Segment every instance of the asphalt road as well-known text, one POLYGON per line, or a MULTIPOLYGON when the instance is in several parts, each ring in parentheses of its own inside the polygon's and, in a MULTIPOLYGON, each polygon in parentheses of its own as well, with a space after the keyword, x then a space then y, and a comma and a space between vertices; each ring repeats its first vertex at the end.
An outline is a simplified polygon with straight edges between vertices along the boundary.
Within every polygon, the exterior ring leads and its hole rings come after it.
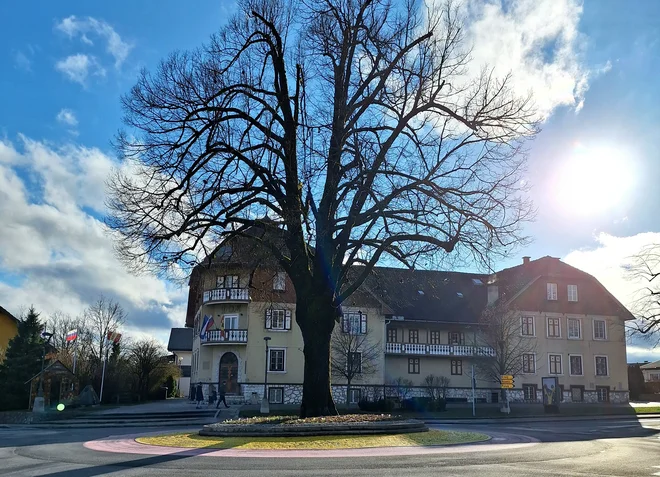
MULTIPOLYGON (((97 429, 45 430, 8 428, 0 430, 0 476, 15 476, 88 477, 101 475, 126 476, 255 476, 323 475, 400 477, 404 475, 423 476, 429 475, 499 477, 504 475, 563 476, 647 476, 660 475, 660 420, 640 420, 624 418, 615 420, 563 421, 493 425, 471 425, 462 427, 509 437, 502 443, 538 439, 538 444, 523 448, 501 445, 495 450, 488 450, 489 443, 465 452, 456 451, 430 456, 368 457, 333 459, 302 458, 296 459, 255 458, 251 459, 177 455, 159 456, 116 454, 92 451, 83 447, 83 442, 104 437, 143 432, 163 431, 163 429, 97 429)), ((433 426, 456 429, 460 426, 433 426)))

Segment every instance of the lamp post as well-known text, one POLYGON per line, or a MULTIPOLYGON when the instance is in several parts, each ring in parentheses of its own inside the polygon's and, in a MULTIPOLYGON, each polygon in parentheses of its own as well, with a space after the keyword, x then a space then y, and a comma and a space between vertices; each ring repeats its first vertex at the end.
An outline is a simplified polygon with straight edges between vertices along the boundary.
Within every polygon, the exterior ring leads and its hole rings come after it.
POLYGON ((269 403, 268 399, 267 392, 268 360, 269 348, 268 342, 270 341, 271 337, 268 336, 264 337, 265 345, 265 363, 264 384, 264 388, 260 411, 263 414, 269 414, 269 403))
POLYGON ((47 340, 44 343, 42 354, 41 372, 40 374, 38 391, 33 404, 33 412, 45 412, 45 401, 43 395, 43 386, 44 374, 45 360, 46 348, 49 342, 53 335, 52 333, 42 332, 41 336, 47 340))

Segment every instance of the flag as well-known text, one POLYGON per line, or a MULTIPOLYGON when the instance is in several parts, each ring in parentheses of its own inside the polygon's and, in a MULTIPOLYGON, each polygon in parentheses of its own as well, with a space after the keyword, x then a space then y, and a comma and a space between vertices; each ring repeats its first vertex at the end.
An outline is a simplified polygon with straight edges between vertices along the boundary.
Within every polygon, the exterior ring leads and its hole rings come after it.
POLYGON ((77 329, 73 329, 73 330, 68 331, 66 335, 66 342, 69 342, 74 341, 77 339, 77 335, 78 335, 77 329))
POLYGON ((208 316, 204 315, 204 321, 202 327, 200 337, 201 337, 209 331, 214 324, 214 320, 212 316, 208 316))
POLYGON ((205 315, 204 315, 202 324, 200 330, 200 338, 203 338, 204 336, 205 331, 207 323, 209 318, 205 315))
POLYGON ((111 342, 115 344, 119 343, 122 335, 121 334, 114 331, 109 331, 107 335, 107 341, 111 342))

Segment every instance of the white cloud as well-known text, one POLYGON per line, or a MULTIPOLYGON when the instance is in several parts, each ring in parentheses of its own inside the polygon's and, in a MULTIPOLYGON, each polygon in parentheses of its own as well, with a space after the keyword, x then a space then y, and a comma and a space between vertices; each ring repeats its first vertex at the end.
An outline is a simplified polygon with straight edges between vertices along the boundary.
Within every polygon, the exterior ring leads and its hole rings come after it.
POLYGON ((184 325, 186 292, 150 275, 137 276, 129 274, 115 256, 110 233, 99 218, 104 214, 105 181, 108 174, 117 163, 98 149, 71 144, 63 147, 57 147, 21 136, 17 144, 0 139, 0 214, 3 218, 3 225, 0 229, 0 304, 15 313, 32 304, 47 315, 57 310, 75 315, 81 312, 101 294, 120 302, 129 313, 126 330, 139 330, 162 341, 166 339, 169 327, 184 325))
POLYGON ((65 75, 70 80, 85 86, 87 80, 90 75, 105 76, 105 69, 100 66, 95 57, 84 54, 76 54, 66 57, 65 59, 61 60, 56 63, 56 69, 65 75))
POLYGON ((24 52, 20 51, 16 51, 14 54, 14 58, 15 66, 19 69, 29 72, 33 69, 31 67, 32 65, 32 61, 24 52))
POLYGON ((57 24, 55 28, 65 34, 70 38, 74 38, 80 36, 81 41, 86 44, 92 46, 93 42, 88 35, 96 36, 102 39, 106 42, 106 50, 114 59, 115 67, 119 68, 129 55, 133 45, 123 40, 111 25, 104 21, 96 19, 92 17, 81 18, 71 15, 57 24))
POLYGON ((494 69, 496 76, 502 77, 511 71, 513 89, 521 93, 532 92, 541 119, 546 118, 557 106, 568 106, 577 109, 582 107, 591 73, 582 60, 585 39, 578 30, 582 9, 582 2, 578 0, 467 0, 463 5, 467 21, 466 39, 473 47, 471 54, 474 61, 470 64, 470 75, 476 76, 485 65, 494 69))
POLYGON ((73 111, 66 108, 62 108, 59 112, 56 117, 57 121, 63 124, 74 127, 78 125, 78 121, 73 111))

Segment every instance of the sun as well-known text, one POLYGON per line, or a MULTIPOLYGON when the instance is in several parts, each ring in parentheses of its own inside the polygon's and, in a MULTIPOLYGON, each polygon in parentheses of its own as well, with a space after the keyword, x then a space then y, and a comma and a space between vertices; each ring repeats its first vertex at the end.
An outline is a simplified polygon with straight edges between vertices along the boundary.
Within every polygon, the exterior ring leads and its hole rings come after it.
POLYGON ((587 147, 578 143, 559 167, 556 183, 553 192, 561 206, 566 209, 569 214, 592 215, 610 212, 619 204, 627 198, 632 188, 634 175, 631 155, 623 149, 612 146, 587 147))

